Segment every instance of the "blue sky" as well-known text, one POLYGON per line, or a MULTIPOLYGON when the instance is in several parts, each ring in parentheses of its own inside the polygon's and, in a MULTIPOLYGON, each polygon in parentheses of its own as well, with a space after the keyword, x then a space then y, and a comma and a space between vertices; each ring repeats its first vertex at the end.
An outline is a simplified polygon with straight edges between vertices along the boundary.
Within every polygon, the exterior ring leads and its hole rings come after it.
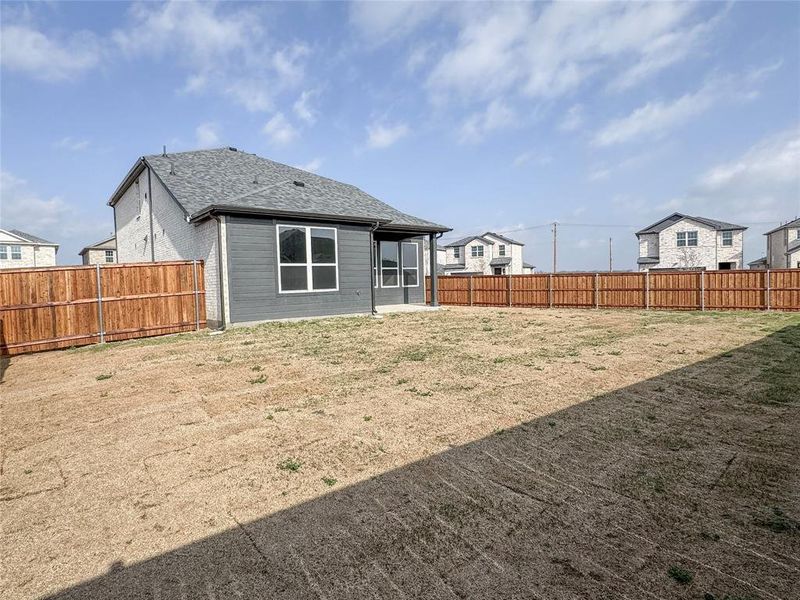
POLYGON ((112 211, 104 203, 140 154, 229 145, 353 184, 407 212, 452 226, 454 236, 495 229, 527 243, 524 259, 548 270, 552 262, 549 222, 559 221, 559 269, 605 269, 608 239, 613 236, 615 268, 634 268, 637 250, 634 231, 675 210, 749 225, 744 241, 746 261, 764 254, 763 231, 800 214, 800 3, 601 4, 377 3, 202 3, 2 3, 0 102, 0 226, 25 230, 61 243, 60 264, 77 263, 79 249, 113 231, 112 211))

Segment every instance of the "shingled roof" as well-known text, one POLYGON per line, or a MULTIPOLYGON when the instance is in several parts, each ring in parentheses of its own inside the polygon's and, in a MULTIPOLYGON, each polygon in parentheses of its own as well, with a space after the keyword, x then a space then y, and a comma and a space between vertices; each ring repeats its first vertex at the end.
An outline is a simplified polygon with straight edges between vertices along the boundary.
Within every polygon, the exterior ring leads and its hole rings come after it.
POLYGON ((232 148, 217 149, 145 156, 140 159, 111 198, 109 204, 113 206, 131 182, 146 166, 150 166, 155 174, 191 219, 201 219, 213 213, 238 213, 325 218, 346 221, 380 222, 381 228, 433 232, 446 232, 450 228, 402 212, 379 200, 356 187, 232 148))
POLYGON ((744 230, 748 228, 734 224, 707 218, 687 215, 677 212, 637 232, 636 235, 658 233, 676 223, 684 219, 689 219, 713 228, 718 231, 733 230, 744 230))
POLYGON ((8 232, 20 238, 24 241, 36 244, 43 245, 49 245, 58 247, 58 244, 52 242, 31 234, 15 229, 8 230, 8 232))
POLYGON ((783 224, 767 232, 763 235, 769 235, 778 231, 788 228, 800 227, 800 217, 791 221, 783 224))

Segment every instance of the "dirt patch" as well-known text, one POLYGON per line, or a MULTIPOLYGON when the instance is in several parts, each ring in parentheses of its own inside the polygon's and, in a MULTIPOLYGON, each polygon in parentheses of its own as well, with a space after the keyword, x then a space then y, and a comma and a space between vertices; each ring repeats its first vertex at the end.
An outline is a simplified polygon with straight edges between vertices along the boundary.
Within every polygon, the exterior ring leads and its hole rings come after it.
POLYGON ((800 566, 800 489, 798 401, 800 378, 800 315, 766 313, 692 313, 495 309, 474 308, 390 316, 272 324, 215 335, 182 335, 13 358, 1 385, 3 598, 31 598, 57 594, 64 598, 237 596, 350 598, 357 597, 704 597, 789 598, 800 566))

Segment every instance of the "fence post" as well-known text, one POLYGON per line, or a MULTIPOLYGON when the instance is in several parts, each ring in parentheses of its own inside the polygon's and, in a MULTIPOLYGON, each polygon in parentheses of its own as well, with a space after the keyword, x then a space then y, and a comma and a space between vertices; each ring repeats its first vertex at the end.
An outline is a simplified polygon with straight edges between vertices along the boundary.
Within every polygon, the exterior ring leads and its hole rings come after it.
POLYGON ((105 343, 104 318, 103 313, 102 294, 100 266, 99 263, 95 265, 96 267, 96 282, 98 306, 98 319, 100 343, 105 343))
POLYGON ((700 305, 701 311, 705 311, 705 271, 701 271, 700 274, 701 275, 700 280, 700 305))
POLYGON ((770 277, 770 271, 768 268, 766 271, 766 310, 770 312, 771 306, 771 300, 770 277))
POLYGON ((649 269, 645 273, 645 309, 649 311, 650 305, 650 284, 649 269))
POLYGON ((548 283, 548 298, 549 308, 553 307, 553 273, 549 274, 548 283))
POLYGON ((197 265, 197 260, 193 259, 192 263, 193 277, 194 306, 195 312, 195 319, 196 331, 199 331, 199 292, 198 288, 197 265))
POLYGON ((508 306, 511 307, 512 305, 512 277, 510 273, 508 276, 507 274, 507 292, 508 306))
POLYGON ((473 276, 471 275, 469 276, 468 289, 468 302, 469 306, 473 306, 473 276))
POLYGON ((595 297, 595 308, 599 310, 599 273, 595 272, 595 289, 594 293, 595 297))

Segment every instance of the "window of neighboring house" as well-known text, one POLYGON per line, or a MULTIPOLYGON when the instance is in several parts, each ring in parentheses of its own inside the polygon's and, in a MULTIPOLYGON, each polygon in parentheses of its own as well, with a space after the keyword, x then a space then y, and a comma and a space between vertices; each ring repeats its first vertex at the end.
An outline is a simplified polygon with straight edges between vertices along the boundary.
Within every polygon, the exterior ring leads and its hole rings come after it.
POLYGON ((722 234, 722 245, 725 246, 732 246, 733 244, 733 232, 731 231, 723 231, 722 234))
POLYGON ((403 287, 419 287, 419 281, 418 246, 417 242, 404 242, 401 244, 402 250, 402 265, 403 287))
POLYGON ((11 245, 11 259, 14 260, 21 260, 22 256, 21 250, 21 246, 19 245, 11 245))
POLYGON ((483 257, 484 255, 484 247, 481 245, 471 246, 471 257, 483 257))
POLYGON ((499 245, 498 250, 498 255, 502 257, 506 256, 506 246, 504 245, 499 245))
POLYGON ((381 287, 388 288, 399 287, 399 246, 397 242, 393 242, 381 241, 380 246, 381 270, 381 287))
POLYGON ((686 232, 677 232, 677 247, 694 246, 698 245, 698 231, 688 231, 686 232))
POLYGON ((8 246, 4 245, 0 245, 0 260, 7 260, 8 258, 8 246))
POLYGON ((376 289, 378 286, 378 266, 379 262, 378 243, 377 241, 373 241, 373 285, 376 289))
POLYGON ((458 247, 454 247, 453 250, 454 258, 456 259, 460 259, 460 248, 458 247))
POLYGON ((108 263, 113 263, 114 261, 114 251, 112 250, 105 250, 105 262, 108 263))
POLYGON ((337 232, 336 228, 301 226, 277 225, 279 264, 278 281, 280 293, 302 292, 311 291, 315 292, 338 291, 338 267, 337 232))

